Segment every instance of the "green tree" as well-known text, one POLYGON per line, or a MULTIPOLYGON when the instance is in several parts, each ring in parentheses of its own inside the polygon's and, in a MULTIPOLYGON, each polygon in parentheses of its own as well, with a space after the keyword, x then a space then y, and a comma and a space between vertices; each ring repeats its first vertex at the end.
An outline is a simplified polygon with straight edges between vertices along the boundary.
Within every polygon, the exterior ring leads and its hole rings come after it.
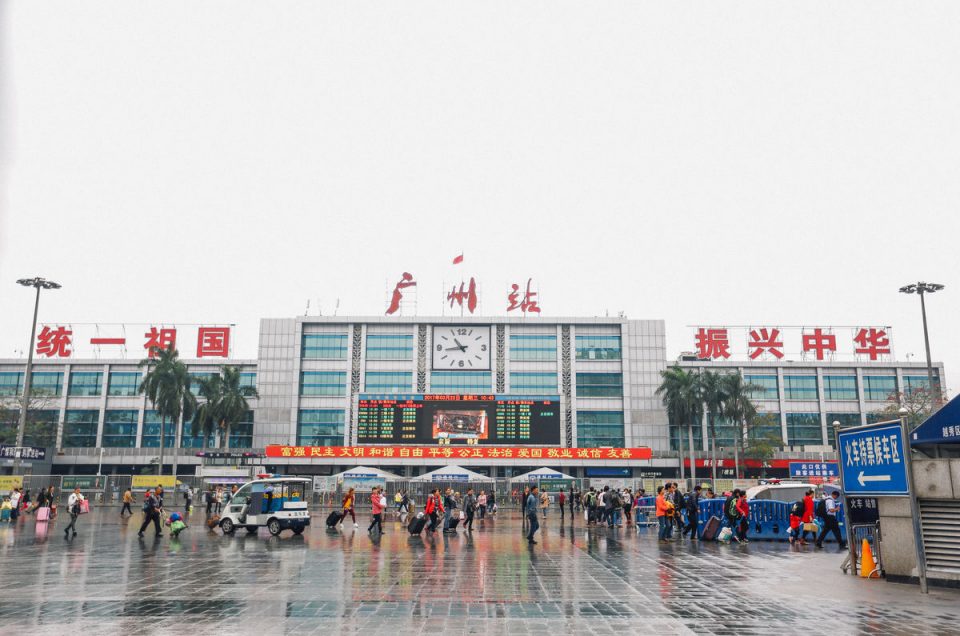
POLYGON ((727 397, 725 376, 728 375, 706 370, 700 376, 700 384, 701 394, 708 418, 708 426, 710 441, 712 472, 712 481, 716 483, 716 467, 717 463, 716 450, 716 421, 723 413, 727 397))
POLYGON ((192 418, 196 409, 196 399, 190 390, 191 379, 186 366, 179 358, 178 351, 171 346, 166 349, 153 348, 151 352, 154 357, 148 357, 140 362, 138 366, 147 368, 147 372, 138 388, 139 392, 146 395, 161 419, 159 442, 158 476, 163 474, 164 452, 164 435, 168 419, 174 422, 175 426, 182 420, 192 418))
MULTIPOLYGON (((25 424, 23 441, 24 445, 49 448, 56 445, 58 426, 59 409, 53 402, 52 394, 42 390, 32 391, 28 401, 27 416, 25 424)), ((11 397, 0 400, 0 444, 15 445, 17 440, 17 432, 22 397, 11 397)))
POLYGON ((735 432, 734 450, 735 458, 735 477, 740 478, 739 457, 745 450, 744 444, 749 435, 750 424, 757 415, 757 408, 752 398, 752 393, 763 388, 746 382, 741 374, 737 373, 723 375, 721 379, 722 407, 722 414, 733 424, 735 432))
POLYGON ((198 408, 193 423, 193 436, 203 433, 204 447, 211 432, 216 429, 221 433, 220 446, 228 449, 231 428, 244 419, 250 408, 246 398, 258 396, 255 388, 242 386, 240 368, 232 366, 223 366, 220 373, 200 381, 200 394, 205 400, 198 408))
POLYGON ((683 433, 685 427, 691 441, 691 473, 695 478, 695 463, 693 459, 692 436, 692 427, 699 424, 702 420, 703 410, 703 403, 700 374, 686 371, 677 365, 661 371, 661 383, 655 393, 660 396, 667 413, 670 426, 677 428, 679 440, 680 470, 682 479, 684 470, 683 453, 683 433))

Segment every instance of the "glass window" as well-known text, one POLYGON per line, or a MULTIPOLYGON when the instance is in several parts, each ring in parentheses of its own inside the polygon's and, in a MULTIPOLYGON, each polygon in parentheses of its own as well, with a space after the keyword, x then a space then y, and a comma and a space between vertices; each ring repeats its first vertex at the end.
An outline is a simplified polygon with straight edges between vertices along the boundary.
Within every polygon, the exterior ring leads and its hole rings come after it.
POLYGON ((138 418, 138 411, 130 409, 122 410, 106 410, 105 413, 102 446, 110 448, 131 448, 136 446, 136 441, 138 418))
MULTIPOLYGON (((189 420, 181 423, 181 435, 180 440, 181 448, 204 448, 203 434, 199 434, 195 436, 192 434, 193 428, 193 422, 189 420)), ((208 437, 206 447, 210 448, 215 446, 215 432, 212 432, 208 437)))
POLYGON ((31 395, 38 396, 58 396, 62 394, 63 372, 33 372, 31 383, 31 395))
POLYGON ((577 397, 622 397, 622 374, 618 373, 576 373, 577 397))
POLYGON ((827 413, 826 415, 826 421, 828 429, 828 439, 832 445, 834 445, 833 422, 839 422, 842 429, 862 425, 860 413, 827 413))
POLYGON ((491 389, 491 373, 482 371, 436 371, 431 373, 431 391, 435 393, 489 393, 491 389))
POLYGON ((613 447, 622 448, 625 442, 624 431, 624 419, 622 411, 577 411, 577 447, 582 448, 613 447))
MULTIPOLYGON (((903 378, 904 392, 908 395, 912 395, 914 391, 921 389, 925 391, 929 391, 929 384, 927 374, 922 375, 904 375, 903 378)), ((934 371, 933 378, 934 385, 939 385, 940 382, 938 373, 934 371)))
POLYGON ((520 394, 549 395, 556 394, 558 389, 557 374, 554 372, 512 372, 510 375, 510 394, 520 394))
POLYGON ((22 396, 24 372, 0 372, 0 396, 22 396))
POLYGON ((241 372, 240 375, 240 388, 254 389, 255 390, 257 386, 257 376, 256 372, 241 372))
POLYGON ((856 376, 852 375, 823 375, 824 397, 827 400, 858 400, 856 376))
MULTIPOLYGON (((161 419, 155 410, 147 410, 144 415, 144 421, 141 444, 141 447, 150 448, 158 448, 161 423, 161 419)), ((176 429, 175 424, 169 417, 164 427, 164 448, 174 448, 175 444, 176 429)))
POLYGON ((737 438, 738 432, 737 428, 733 421, 728 418, 707 414, 708 424, 708 435, 711 433, 709 424, 714 422, 713 431, 716 438, 716 444, 717 448, 731 448, 734 444, 737 438))
POLYGON ((301 381, 300 394, 304 396, 344 396, 346 393, 346 372, 314 371, 306 371, 301 373, 301 381))
POLYGON ((297 444, 307 446, 339 446, 343 444, 345 412, 343 409, 305 409, 299 411, 297 437, 297 444))
POLYGON ((198 396, 201 388, 201 381, 208 381, 218 373, 216 372, 190 372, 189 375, 191 382, 190 391, 194 396, 198 396))
POLYGON ((747 432, 748 440, 775 440, 782 444, 782 431, 780 423, 780 414, 776 412, 763 412, 755 416, 749 425, 747 432))
POLYGON ((142 376, 140 372, 110 372, 109 377, 108 396, 133 396, 137 395, 138 387, 142 376))
POLYGON ((758 400, 779 400, 778 383, 777 375, 774 374, 770 375, 744 374, 744 382, 747 384, 756 385, 759 389, 750 393, 751 399, 758 400))
POLYGON ((368 334, 366 344, 366 360, 411 360, 413 356, 413 336, 408 334, 368 334))
MULTIPOLYGON (((682 435, 684 451, 688 453, 690 444, 690 434, 686 425, 680 426, 670 425, 671 447, 672 450, 679 450, 679 436, 682 435)), ((699 450, 703 449, 702 431, 702 427, 698 425, 693 427, 692 431, 693 435, 695 449, 699 450)))
POLYGON ((99 396, 101 392, 103 372, 73 372, 70 374, 69 391, 69 395, 74 396, 99 396))
POLYGON ((63 432, 63 448, 96 447, 99 414, 99 410, 66 410, 63 432))
POLYGON ((229 439, 229 448, 233 449, 238 448, 253 448, 254 411, 248 410, 243 420, 234 424, 231 428, 229 439))
POLYGON ((863 375, 864 393, 864 398, 868 401, 886 401, 892 397, 896 398, 897 387, 895 375, 886 375, 882 376, 872 375, 863 375))
POLYGON ((346 334, 322 334, 303 334, 302 341, 302 359, 334 359, 341 360, 346 359, 347 355, 348 343, 346 334))
MULTIPOLYGON (((59 416, 59 409, 29 409, 27 417, 27 424, 25 428, 24 441, 24 446, 52 447, 56 445, 57 427, 59 416)), ((19 410, 16 415, 19 416, 19 410)))
POLYGON ((365 389, 367 392, 380 393, 400 393, 412 391, 413 376, 412 372, 375 371, 367 371, 365 378, 365 389))
POLYGON ((621 359, 621 337, 618 335, 576 335, 576 360, 617 360, 621 359))
POLYGON ((823 445, 823 440, 821 422, 819 413, 786 413, 788 445, 823 445))
POLYGON ((510 335, 510 359, 516 361, 555 361, 557 357, 557 350, 556 335, 518 335, 510 335))
POLYGON ((785 375, 783 379, 784 383, 785 400, 818 400, 817 379, 816 375, 785 375))

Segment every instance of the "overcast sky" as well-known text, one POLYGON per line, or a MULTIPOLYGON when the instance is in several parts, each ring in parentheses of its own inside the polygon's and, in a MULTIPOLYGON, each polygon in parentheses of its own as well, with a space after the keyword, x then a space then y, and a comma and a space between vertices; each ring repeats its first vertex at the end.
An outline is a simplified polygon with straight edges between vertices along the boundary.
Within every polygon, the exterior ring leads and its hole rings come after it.
POLYGON ((481 312, 502 315, 510 283, 533 277, 545 315, 591 316, 624 311, 631 318, 664 318, 670 356, 692 347, 687 324, 892 325, 896 357, 924 358, 919 302, 896 291, 920 278, 948 285, 928 303, 934 358, 946 361, 947 386, 960 387, 960 257, 957 250, 960 206, 960 6, 958 2, 454 2, 181 2, 0 0, 0 180, 0 358, 26 348, 33 297, 14 280, 40 274, 64 285, 41 300, 41 322, 237 322, 237 354, 254 358, 259 318, 301 315, 306 305, 342 315, 383 315, 388 290, 404 270, 415 274, 420 315, 439 315, 444 285, 471 273, 481 282, 481 312), (462 250, 466 257, 458 272, 449 261, 462 250))

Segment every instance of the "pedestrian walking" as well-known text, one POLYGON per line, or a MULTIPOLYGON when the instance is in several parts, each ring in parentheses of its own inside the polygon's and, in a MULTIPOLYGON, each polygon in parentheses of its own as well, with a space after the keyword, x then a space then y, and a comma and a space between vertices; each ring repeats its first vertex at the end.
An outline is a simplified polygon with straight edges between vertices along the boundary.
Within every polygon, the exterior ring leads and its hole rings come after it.
POLYGON ((839 491, 834 490, 829 497, 825 497, 823 501, 823 506, 825 514, 823 517, 823 527, 816 542, 816 548, 822 548, 824 539, 829 532, 833 533, 841 550, 846 550, 846 544, 842 537, 837 516, 840 509, 839 495, 839 491))
POLYGON ((185 486, 183 491, 183 495, 185 500, 185 513, 188 514, 192 511, 193 503, 193 490, 189 486, 185 486))
MULTIPOLYGON (((567 500, 566 493, 565 489, 561 489, 561 490, 558 496, 558 500, 561 516, 561 522, 563 522, 565 513, 564 508, 567 500)), ((571 512, 571 518, 572 516, 572 510, 571 512)))
POLYGON ((380 487, 375 487, 371 494, 372 516, 372 520, 368 528, 368 533, 372 533, 374 527, 378 528, 378 534, 383 534, 382 517, 387 503, 386 498, 380 487))
POLYGON ((632 525, 632 518, 631 514, 633 505, 633 496, 630 489, 626 489, 623 494, 622 499, 622 512, 626 525, 632 525))
POLYGON ((491 516, 496 515, 498 511, 497 507, 495 490, 491 490, 491 492, 488 496, 488 506, 487 511, 491 516))
POLYGON ((666 497, 666 490, 664 486, 658 486, 655 503, 656 513, 658 524, 658 542, 663 543, 669 541, 669 533, 672 527, 672 512, 673 504, 666 497))
MULTIPOLYGON (((723 512, 728 526, 734 534, 736 533, 738 528, 738 514, 737 505, 740 494, 740 489, 734 489, 730 495, 724 500, 723 512)), ((736 540, 736 535, 733 536, 736 540)))
POLYGON ((429 530, 435 534, 436 529, 439 524, 439 514, 444 512, 439 488, 435 488, 428 497, 424 511, 426 515, 430 517, 430 523, 429 530))
POLYGON ((355 502, 355 489, 351 487, 343 499, 342 504, 343 517, 341 519, 341 525, 347 514, 351 516, 355 528, 359 528, 358 527, 354 510, 355 502))
POLYGON ((736 537, 739 542, 744 543, 748 543, 747 534, 749 527, 749 507, 745 490, 741 492, 736 505, 738 526, 737 527, 737 533, 736 537))
POLYGON ((464 502, 465 521, 464 525, 466 532, 472 532, 472 526, 477 505, 477 499, 472 488, 467 488, 466 495, 464 502))
POLYGON ((544 520, 546 519, 549 506, 550 502, 548 493, 544 491, 540 493, 539 502, 540 500, 540 506, 544 520))
POLYGON ((68 509, 70 516, 70 523, 65 529, 65 539, 70 538, 71 529, 73 538, 77 535, 76 526, 76 521, 81 512, 81 502, 84 501, 84 497, 81 493, 80 488, 76 487, 68 499, 68 509))
POLYGON ((698 540, 699 508, 700 498, 702 487, 697 485, 691 493, 689 493, 685 501, 687 516, 687 523, 684 527, 681 533, 681 537, 685 537, 688 532, 691 534, 691 539, 694 541, 698 540))
POLYGON ((132 517, 132 512, 131 505, 134 501, 131 489, 127 488, 123 494, 123 504, 121 510, 121 517, 123 517, 125 512, 129 513, 132 517))
POLYGON ((453 517, 454 511, 458 506, 457 502, 452 489, 448 487, 445 492, 443 502, 444 517, 443 532, 446 533, 455 533, 456 531, 455 527, 451 528, 451 518, 453 517))
POLYGON ((19 516, 21 502, 23 494, 21 488, 17 487, 12 490, 10 496, 10 503, 11 507, 10 518, 11 523, 15 523, 19 516))
POLYGON ((221 514, 222 510, 224 492, 222 486, 218 486, 215 491, 214 502, 214 508, 217 515, 221 514))
POLYGON ((142 508, 144 516, 142 524, 138 532, 138 536, 142 538, 145 531, 151 522, 154 524, 155 532, 156 537, 162 537, 160 521, 161 503, 154 490, 147 490, 142 508))
MULTIPOLYGON (((807 545, 806 539, 807 533, 806 524, 813 524, 815 516, 815 505, 813 497, 814 493, 814 489, 808 489, 803 499, 804 505, 802 520, 803 526, 800 535, 800 545, 807 545)), ((818 537, 816 532, 811 532, 814 540, 818 537)))
POLYGON ((22 498, 22 503, 23 509, 25 514, 30 514, 32 511, 30 507, 31 501, 32 501, 30 488, 29 490, 28 488, 22 498))
POLYGON ((208 518, 212 516, 215 503, 216 496, 214 486, 210 485, 208 489, 204 494, 204 502, 206 505, 206 515, 208 518))
POLYGON ((480 520, 484 519, 487 507, 487 496, 484 490, 481 490, 477 498, 478 516, 480 520))
POLYGON ((538 543, 535 539, 535 534, 539 527, 539 522, 537 517, 538 501, 538 486, 533 486, 530 490, 526 502, 525 510, 528 521, 529 528, 527 536, 528 544, 533 545, 538 543))
POLYGON ((800 499, 793 504, 790 510, 789 517, 789 523, 788 538, 790 545, 799 540, 804 510, 804 500, 800 499))
POLYGON ((522 520, 522 527, 526 528, 529 520, 527 515, 525 512, 526 503, 530 493, 530 489, 529 486, 525 486, 522 493, 517 501, 520 505, 522 520))

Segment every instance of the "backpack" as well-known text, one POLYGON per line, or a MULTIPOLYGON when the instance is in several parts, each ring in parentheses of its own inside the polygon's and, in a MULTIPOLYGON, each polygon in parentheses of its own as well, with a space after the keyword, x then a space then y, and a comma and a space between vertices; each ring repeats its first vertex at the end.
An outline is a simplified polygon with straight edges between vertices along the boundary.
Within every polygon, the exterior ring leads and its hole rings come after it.
POLYGON ((435 508, 435 501, 433 496, 429 496, 427 502, 425 506, 425 513, 429 515, 434 512, 435 508))
POLYGON ((726 515, 727 513, 728 518, 735 519, 740 515, 737 509, 737 499, 733 497, 730 497, 725 507, 726 515))
POLYGON ((142 507, 142 511, 146 513, 146 512, 150 512, 152 509, 152 505, 149 497, 145 499, 142 507))
POLYGON ((802 518, 805 508, 804 500, 799 500, 794 503, 790 511, 790 515, 802 518))
POLYGON ((826 518, 827 516, 826 499, 820 499, 816 505, 815 511, 815 515, 820 518, 826 518))

